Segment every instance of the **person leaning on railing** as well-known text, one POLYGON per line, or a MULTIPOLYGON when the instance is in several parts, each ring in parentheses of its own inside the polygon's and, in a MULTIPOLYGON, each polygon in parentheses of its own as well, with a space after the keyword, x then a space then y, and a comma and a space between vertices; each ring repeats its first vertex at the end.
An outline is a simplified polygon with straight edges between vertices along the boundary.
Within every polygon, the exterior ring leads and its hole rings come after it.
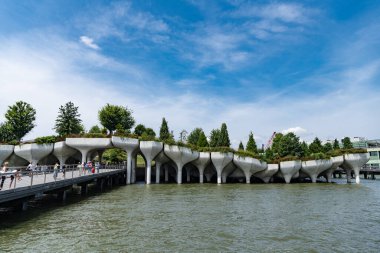
POLYGON ((1 177, 0 190, 2 190, 4 183, 6 179, 6 174, 8 170, 8 162, 5 162, 2 168, 1 173, 2 174, 1 177))

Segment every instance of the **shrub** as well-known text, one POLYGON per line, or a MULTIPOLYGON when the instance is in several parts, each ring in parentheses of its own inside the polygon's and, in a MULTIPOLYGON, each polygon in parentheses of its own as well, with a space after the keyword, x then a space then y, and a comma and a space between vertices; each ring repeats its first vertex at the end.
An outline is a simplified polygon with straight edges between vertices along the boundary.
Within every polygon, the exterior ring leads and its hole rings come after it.
POLYGON ((235 151, 234 154, 242 157, 249 157, 261 160, 263 160, 263 156, 256 154, 252 152, 239 150, 237 151, 235 151))
POLYGON ((330 159, 331 157, 332 156, 324 153, 318 152, 320 153, 313 153, 307 156, 301 158, 302 161, 319 160, 326 159, 330 159))
POLYGON ((48 144, 55 143, 57 141, 57 137, 55 136, 43 136, 45 137, 40 137, 36 138, 34 142, 37 144, 48 144))

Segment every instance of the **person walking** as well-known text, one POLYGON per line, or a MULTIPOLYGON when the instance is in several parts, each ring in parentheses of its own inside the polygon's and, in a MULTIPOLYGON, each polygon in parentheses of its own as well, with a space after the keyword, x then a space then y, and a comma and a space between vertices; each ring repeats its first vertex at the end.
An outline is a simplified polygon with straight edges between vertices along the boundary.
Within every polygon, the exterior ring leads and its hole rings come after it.
POLYGON ((56 181, 58 174, 58 169, 59 165, 57 162, 54 166, 53 171, 53 177, 55 181, 56 181))
POLYGON ((12 174, 10 176, 11 182, 10 180, 9 189, 11 189, 13 181, 14 183, 14 187, 16 186, 15 177, 17 177, 18 173, 17 169, 13 169, 15 170, 12 170, 12 174))
POLYGON ((0 190, 2 190, 4 183, 6 179, 6 174, 8 170, 8 162, 5 162, 2 168, 1 173, 2 174, 1 177, 0 190))

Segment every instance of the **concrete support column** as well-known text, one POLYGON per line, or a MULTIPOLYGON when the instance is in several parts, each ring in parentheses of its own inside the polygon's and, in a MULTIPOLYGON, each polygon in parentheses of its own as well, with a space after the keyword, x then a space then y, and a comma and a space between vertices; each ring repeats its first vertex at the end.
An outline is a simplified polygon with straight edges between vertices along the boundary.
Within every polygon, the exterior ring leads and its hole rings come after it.
POLYGON ((131 171, 131 183, 135 183, 136 181, 136 171, 137 163, 136 165, 137 161, 137 156, 136 156, 132 158, 131 163, 132 166, 131 171))
POLYGON ((58 200, 63 202, 67 201, 66 200, 67 195, 65 190, 58 192, 57 197, 58 200))
POLYGON ((151 184, 151 161, 147 159, 146 167, 147 165, 146 172, 146 184, 151 184))
POLYGON ((156 184, 159 184, 160 182, 160 172, 161 164, 162 163, 156 162, 156 184))
POLYGON ((164 168, 165 172, 165 182, 168 182, 169 178, 169 173, 168 166, 167 164, 164 168))
POLYGON ((346 175, 347 183, 351 183, 351 170, 346 170, 346 175))
POLYGON ((212 175, 209 173, 207 173, 205 174, 207 182, 210 182, 211 180, 212 175))
POLYGON ((217 183, 220 184, 222 183, 222 174, 221 176, 222 173, 218 171, 217 172, 217 183))
POLYGON ((20 206, 21 211, 27 211, 28 209, 28 202, 29 201, 26 200, 22 201, 22 202, 20 206))
POLYGON ((247 185, 248 184, 250 184, 250 182, 251 174, 246 172, 244 173, 245 175, 247 185))
POLYGON ((360 168, 358 167, 354 167, 355 180, 356 184, 359 184, 360 182, 360 168))
POLYGON ((129 152, 127 154, 128 158, 127 156, 127 177, 126 182, 127 184, 131 184, 132 172, 132 154, 133 153, 129 152))
POLYGON ((204 182, 204 174, 203 176, 204 172, 204 169, 199 169, 199 182, 202 183, 204 182))
POLYGON ((177 182, 178 184, 182 184, 182 166, 178 166, 177 173, 177 182))

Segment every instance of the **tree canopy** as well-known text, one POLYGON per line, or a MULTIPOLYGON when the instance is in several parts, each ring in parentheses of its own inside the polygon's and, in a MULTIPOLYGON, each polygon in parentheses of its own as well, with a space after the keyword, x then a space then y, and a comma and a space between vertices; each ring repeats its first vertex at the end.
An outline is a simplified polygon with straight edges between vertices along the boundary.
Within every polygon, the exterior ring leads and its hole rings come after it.
POLYGON ((13 105, 9 107, 5 115, 6 121, 7 126, 16 140, 19 141, 28 133, 35 127, 36 111, 31 105, 23 101, 18 101, 13 105))
POLYGON ((160 132, 159 139, 162 141, 170 140, 174 138, 173 137, 170 132, 169 130, 168 123, 164 117, 162 120, 161 128, 160 126, 160 132))
POLYGON ((290 156, 301 156, 302 152, 301 145, 299 141, 299 137, 297 137, 294 133, 290 132, 292 133, 287 133, 285 136, 284 134, 280 140, 279 150, 279 154, 281 157, 290 156))
POLYGON ((336 138, 333 143, 333 148, 334 150, 339 149, 340 149, 340 147, 339 142, 336 138))
POLYGON ((254 133, 250 132, 248 141, 246 145, 246 151, 248 151, 254 153, 258 153, 257 146, 253 136, 253 134, 254 133))
POLYGON ((310 153, 319 153, 323 152, 323 147, 321 142, 317 136, 309 146, 309 149, 310 153))
POLYGON ((84 131, 84 129, 81 123, 82 121, 79 117, 81 116, 78 112, 78 107, 77 107, 71 102, 69 102, 64 105, 61 105, 58 112, 58 115, 55 122, 55 126, 54 128, 56 132, 59 136, 66 136, 72 134, 78 134, 84 131))
POLYGON ((195 128, 195 129, 191 131, 192 132, 188 135, 187 139, 187 143, 194 145, 197 145, 199 139, 202 132, 203 132, 202 128, 195 128))
POLYGON ((238 147, 238 150, 244 151, 244 146, 241 140, 238 147))
POLYGON ((222 123, 220 131, 220 134, 218 142, 218 146, 221 147, 230 147, 231 143, 230 144, 229 134, 228 132, 226 123, 222 123))
POLYGON ((219 145, 219 141, 221 133, 220 129, 214 129, 211 131, 210 138, 210 144, 209 142, 210 147, 217 147, 219 145))
POLYGON ((14 134, 13 134, 11 126, 7 122, 5 123, 1 123, 0 126, 0 143, 7 143, 17 139, 16 138, 14 134))
POLYGON ((349 149, 353 148, 353 145, 349 137, 345 137, 342 139, 343 149, 349 149))
POLYGON ((132 111, 125 107, 114 105, 107 104, 102 108, 99 111, 98 115, 100 123, 108 130, 110 135, 112 135, 115 130, 118 130, 118 132, 130 132, 130 130, 133 126, 135 123, 135 121, 132 115, 132 111))
POLYGON ((142 134, 146 131, 146 127, 142 124, 138 124, 135 128, 134 130, 134 134, 139 135, 137 136, 142 136, 142 134))
POLYGON ((207 142, 207 138, 203 130, 202 130, 199 136, 199 138, 196 145, 199 147, 208 147, 209 145, 208 140, 207 142))

